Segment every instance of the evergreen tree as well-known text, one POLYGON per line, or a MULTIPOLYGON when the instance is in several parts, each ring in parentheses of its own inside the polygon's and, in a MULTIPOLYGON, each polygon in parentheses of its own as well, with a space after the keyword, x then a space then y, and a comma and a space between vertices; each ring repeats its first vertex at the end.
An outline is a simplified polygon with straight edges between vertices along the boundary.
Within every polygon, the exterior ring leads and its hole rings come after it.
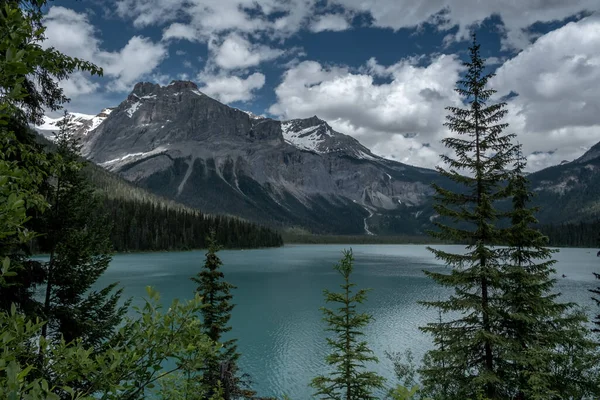
POLYGON ((553 291, 555 280, 550 276, 556 272, 552 267, 555 262, 551 255, 557 251, 547 248, 547 237, 534 227, 537 222, 534 213, 537 209, 529 206, 532 196, 524 173, 525 161, 519 156, 509 186, 513 196, 513 208, 510 213, 511 225, 507 233, 506 259, 501 273, 505 274, 504 305, 502 319, 505 341, 499 368, 510 398, 521 399, 533 399, 570 398, 590 394, 590 372, 594 362, 593 343, 587 339, 587 330, 584 325, 586 318, 584 314, 575 310, 575 304, 558 302, 559 295, 553 291))
POLYGON ((98 347, 109 337, 125 311, 125 307, 116 307, 122 290, 114 291, 116 283, 98 291, 88 291, 107 268, 111 260, 109 233, 110 225, 104 216, 98 214, 98 200, 81 170, 84 164, 79 159, 79 142, 67 131, 68 118, 55 136, 57 149, 52 155, 53 173, 46 189, 46 196, 50 204, 50 210, 43 215, 42 229, 45 234, 43 248, 51 254, 45 265, 46 272, 45 293, 43 304, 43 317, 47 322, 42 331, 42 336, 58 340, 62 338, 68 342, 80 337, 85 345, 98 347))
POLYGON ((427 354, 428 363, 421 371, 425 388, 443 387, 446 393, 437 393, 444 398, 469 399, 484 396, 490 399, 502 398, 504 387, 499 369, 501 349, 504 344, 500 325, 503 305, 501 296, 506 280, 501 271, 503 252, 495 245, 502 244, 504 232, 496 225, 502 213, 496 209, 496 203, 509 197, 511 192, 505 183, 510 176, 509 166, 514 160, 517 148, 510 142, 515 135, 502 133, 508 125, 500 122, 506 113, 505 103, 487 104, 494 91, 486 86, 493 74, 485 73, 484 61, 480 55, 480 48, 474 35, 470 50, 470 60, 464 64, 467 69, 465 77, 458 82, 456 91, 463 97, 466 107, 449 107, 446 125, 456 136, 444 138, 443 143, 455 153, 455 157, 442 154, 442 160, 448 165, 448 169, 438 168, 440 173, 463 187, 463 191, 453 192, 434 184, 437 203, 434 207, 441 218, 436 224, 438 230, 432 233, 434 237, 448 241, 468 244, 465 253, 456 253, 430 248, 434 255, 452 269, 449 273, 425 272, 440 285, 454 289, 454 294, 446 300, 425 302, 428 307, 438 308, 444 315, 442 322, 431 323, 420 329, 432 335, 436 347, 427 354))
POLYGON ((202 298, 203 304, 201 311, 203 322, 202 328, 205 334, 213 341, 221 344, 221 348, 217 354, 207 359, 206 364, 202 369, 203 374, 201 379, 206 392, 210 397, 221 390, 225 400, 243 397, 251 397, 254 393, 246 388, 247 384, 245 376, 239 376, 237 361, 241 355, 237 352, 236 339, 222 340, 223 335, 232 329, 228 325, 234 305, 230 302, 234 299, 230 291, 236 287, 224 280, 224 274, 220 269, 222 262, 217 254, 221 248, 216 239, 216 233, 213 229, 207 238, 208 248, 204 265, 202 271, 191 279, 198 284, 196 293, 202 298))
MULTIPOLYGON (((41 196, 41 187, 49 173, 49 164, 42 147, 37 144, 28 123, 40 123, 46 109, 57 110, 67 100, 59 83, 75 71, 88 72, 93 75, 102 75, 102 70, 91 63, 64 55, 52 48, 41 48, 45 30, 42 24, 42 8, 46 5, 46 0, 7 0, 0 3, 0 111, 2 117, 0 123, 0 152, 2 160, 12 164, 15 170, 26 171, 27 175, 19 177, 21 193, 28 193, 24 199, 29 225, 33 217, 45 210, 46 199, 41 196)), ((15 236, 24 232, 32 232, 31 226, 24 224, 20 232, 0 239, 0 252, 8 257, 13 268, 20 272, 16 275, 9 277, 7 286, 0 289, 0 309, 8 310, 12 304, 29 316, 40 315, 39 303, 34 298, 36 285, 43 283, 45 273, 39 263, 28 261, 30 253, 26 241, 15 241, 15 236)), ((4 188, 14 189, 14 181, 4 188)), ((35 236, 29 234, 29 240, 35 236)))
POLYGON ((342 291, 337 293, 324 290, 326 303, 336 303, 340 306, 336 309, 321 308, 324 314, 324 320, 328 326, 327 331, 333 332, 333 338, 328 338, 327 342, 333 351, 326 358, 326 363, 335 369, 328 376, 318 376, 312 380, 311 385, 317 390, 315 395, 322 399, 359 400, 378 399, 372 392, 377 389, 382 389, 384 380, 374 372, 366 371, 365 364, 369 362, 378 362, 377 358, 373 355, 366 342, 359 339, 363 334, 362 329, 372 321, 372 315, 357 312, 357 306, 365 302, 367 297, 367 289, 353 290, 355 284, 350 281, 354 259, 351 251, 345 251, 340 263, 335 265, 334 269, 342 275, 344 281, 340 286, 342 291))
MULTIPOLYGON (((600 333, 600 314, 597 314, 594 319, 593 322, 595 326, 592 330, 592 331, 596 333, 600 333)), ((600 296, 600 287, 593 289, 589 289, 591 290, 589 291, 598 296, 600 296)), ((592 296, 593 301, 597 304, 596 305, 600 307, 600 298, 598 297, 592 296)), ((597 244, 599 248, 600 246, 600 233, 598 233, 597 236, 597 244)), ((598 273, 594 273, 594 277, 598 280, 600 280, 600 274, 598 273)), ((598 257, 600 257, 600 250, 598 253, 598 257)))

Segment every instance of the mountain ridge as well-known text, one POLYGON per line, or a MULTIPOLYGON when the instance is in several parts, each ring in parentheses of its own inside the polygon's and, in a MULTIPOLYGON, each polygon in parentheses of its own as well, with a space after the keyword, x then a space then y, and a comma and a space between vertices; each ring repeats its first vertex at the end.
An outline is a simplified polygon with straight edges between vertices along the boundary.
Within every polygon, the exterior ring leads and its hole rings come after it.
MULTIPOLYGON (((125 100, 112 109, 94 129, 78 128, 74 132, 82 138, 84 155, 92 161, 153 192, 206 212, 230 214, 278 227, 300 227, 316 233, 346 234, 422 234, 436 217, 432 207, 433 181, 451 188, 453 184, 433 170, 404 164, 377 156, 352 137, 336 131, 325 121, 317 117, 279 121, 225 105, 201 92, 192 81, 174 81, 165 86, 147 82, 137 83, 125 100)), ((600 160, 600 143, 576 160, 529 174, 533 189, 537 193, 536 204, 546 206, 539 219, 546 223, 551 220, 558 205, 572 211, 575 203, 566 171, 595 168, 594 160, 600 160)), ((595 200, 589 197, 585 206, 590 210, 586 217, 596 215, 595 200)), ((565 221, 573 219, 574 212, 564 213, 565 221)))
POLYGON ((386 226, 398 225, 385 220, 403 218, 408 222, 401 230, 410 233, 421 232, 429 218, 423 212, 432 194, 431 181, 440 179, 435 171, 410 166, 377 156, 351 136, 338 132, 318 117, 282 121, 256 116, 223 104, 199 91, 195 83, 184 81, 175 81, 165 86, 146 82, 136 84, 133 90, 92 133, 84 137, 83 154, 94 162, 154 192, 208 212, 224 212, 260 222, 265 221, 280 227, 296 226, 322 233, 386 233, 386 226), (370 220, 378 223, 370 227, 370 220))

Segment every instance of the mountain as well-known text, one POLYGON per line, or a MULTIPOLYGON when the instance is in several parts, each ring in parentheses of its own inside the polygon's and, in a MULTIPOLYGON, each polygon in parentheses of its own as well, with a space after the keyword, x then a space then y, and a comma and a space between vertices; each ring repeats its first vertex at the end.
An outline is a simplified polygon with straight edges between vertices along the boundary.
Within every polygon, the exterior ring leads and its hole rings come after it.
POLYGON ((431 204, 433 192, 430 184, 442 180, 435 171, 411 166, 378 157, 352 137, 336 131, 318 117, 281 121, 265 118, 227 106, 200 92, 194 82, 174 81, 166 86, 149 83, 138 83, 126 99, 109 113, 97 127, 82 134, 84 155, 95 163, 156 194, 211 213, 226 213, 278 227, 299 227, 312 232, 346 234, 421 233, 435 216, 431 204))
MULTIPOLYGON (((150 192, 89 161, 82 171, 96 192, 99 202, 96 212, 98 216, 108 216, 107 223, 112 225, 110 237, 114 251, 149 251, 184 250, 206 248, 206 239, 213 229, 220 245, 226 248, 245 248, 274 247, 283 245, 282 236, 275 230, 233 217, 221 215, 210 215, 150 192)), ((36 135, 36 139, 49 153, 56 150, 54 143, 41 135, 36 135)), ((33 243, 35 252, 44 252, 43 240, 33 243)))
MULTIPOLYGON (((88 133, 96 129, 109 115, 113 109, 111 108, 106 108, 96 115, 92 115, 79 113, 69 112, 66 116, 69 129, 72 132, 83 139, 88 135, 88 133)), ((35 126, 35 130, 47 138, 52 138, 53 133, 58 131, 65 118, 64 114, 63 116, 56 118, 45 116, 42 125, 35 126)))
POLYGON ((533 202, 539 206, 538 218, 542 224, 555 224, 581 222, 588 222, 600 218, 600 142, 576 160, 569 162, 563 162, 558 165, 530 174, 528 178, 536 195, 533 202))

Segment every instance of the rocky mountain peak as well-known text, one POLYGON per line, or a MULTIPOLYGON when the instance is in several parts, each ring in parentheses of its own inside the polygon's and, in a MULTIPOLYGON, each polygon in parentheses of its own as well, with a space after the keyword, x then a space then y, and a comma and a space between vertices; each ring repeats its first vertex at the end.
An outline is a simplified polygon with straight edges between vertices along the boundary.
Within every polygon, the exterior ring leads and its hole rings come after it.
POLYGON ((160 85, 149 82, 140 82, 135 85, 131 94, 139 96, 145 96, 155 94, 157 94, 160 89, 160 85))
POLYGON ((169 90, 179 91, 188 89, 193 90, 198 90, 198 86, 193 82, 189 81, 176 80, 172 80, 170 84, 164 87, 165 88, 169 90))
POLYGON ((574 163, 585 163, 595 159, 600 158, 600 142, 593 146, 585 153, 579 158, 574 161, 574 163))
POLYGON ((200 94, 198 87, 194 82, 189 81, 173 80, 170 84, 163 86, 149 82, 140 82, 136 84, 128 98, 132 100, 143 98, 147 99, 162 95, 167 95, 180 94, 184 92, 191 91, 200 94))

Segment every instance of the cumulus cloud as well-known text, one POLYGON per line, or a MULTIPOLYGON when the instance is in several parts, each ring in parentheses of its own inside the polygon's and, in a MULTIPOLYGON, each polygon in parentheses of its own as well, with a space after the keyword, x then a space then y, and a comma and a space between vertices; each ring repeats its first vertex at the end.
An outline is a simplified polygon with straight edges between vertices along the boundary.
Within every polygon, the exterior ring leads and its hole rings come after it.
POLYGON ((239 101, 245 102, 253 99, 255 91, 262 88, 265 83, 265 76, 261 73, 256 72, 244 78, 238 76, 226 75, 227 74, 214 75, 203 73, 198 76, 198 80, 203 84, 200 88, 200 90, 210 96, 215 98, 221 102, 228 103, 239 101))
POLYGON ((532 166, 543 167, 566 159, 572 160, 582 153, 581 149, 594 144, 599 140, 600 124, 600 98, 596 89, 600 86, 600 18, 592 16, 580 21, 570 23, 539 38, 535 43, 501 66, 491 84, 500 90, 499 95, 505 95, 512 91, 518 95, 509 100, 509 123, 528 153, 543 152, 529 156, 532 166))
POLYGON ((324 15, 317 16, 310 26, 310 30, 314 32, 331 31, 343 31, 348 29, 350 25, 344 15, 336 14, 326 14, 324 15))
POLYGON ((61 81, 61 87, 68 98, 75 97, 82 95, 93 93, 98 89, 100 85, 96 82, 92 82, 88 77, 84 75, 80 72, 76 72, 71 74, 68 79, 61 81))
POLYGON ((262 62, 275 59, 283 54, 283 50, 274 49, 264 45, 251 44, 249 41, 237 34, 233 33, 225 38, 220 44, 213 41, 209 42, 209 49, 213 56, 213 60, 218 67, 228 70, 246 68, 258 65, 262 62))
POLYGON ((352 71, 346 67, 326 67, 315 61, 305 61, 286 71, 281 82, 276 89, 277 103, 270 107, 270 112, 283 118, 300 118, 316 115, 330 122, 335 129, 354 136, 366 145, 385 156, 400 159, 406 155, 398 152, 410 148, 428 160, 422 162, 429 167, 438 163, 437 153, 422 144, 431 143, 437 145, 444 132, 443 124, 446 106, 461 103, 453 89, 462 67, 460 62, 455 56, 441 55, 436 57, 426 66, 419 66, 416 59, 406 59, 390 66, 382 66, 372 58, 360 72, 352 71), (387 77, 388 83, 376 83, 375 77, 387 77))
POLYGON ((293 11, 287 12, 297 4, 313 0, 288 0, 284 2, 277 0, 218 0, 118 0, 116 12, 121 16, 132 19, 135 26, 140 27, 155 25, 171 24, 165 32, 167 36, 185 38, 193 32, 196 38, 204 40, 224 32, 235 31, 249 33, 263 30, 268 26, 273 27, 276 22, 268 20, 268 16, 274 13, 286 12, 287 16, 294 14, 293 11), (190 21, 185 25, 177 22, 183 18, 190 21))
POLYGON ((562 20, 585 11, 592 12, 600 10, 600 3, 594 0, 551 1, 541 0, 524 1, 502 0, 490 1, 470 0, 438 0, 424 1, 417 4, 408 0, 383 0, 375 2, 365 2, 361 0, 333 0, 333 4, 338 4, 350 11, 359 12, 368 12, 373 18, 373 26, 396 29, 415 27, 427 22, 435 23, 440 30, 446 30, 458 26, 459 30, 455 38, 462 39, 466 38, 470 27, 493 15, 499 16, 503 23, 503 27, 506 36, 503 42, 505 46, 519 49, 527 46, 531 38, 526 29, 536 22, 553 22, 562 20))
MULTIPOLYGON (((104 69, 104 76, 111 79, 107 86, 110 90, 121 91, 126 91, 131 89, 132 84, 153 71, 167 55, 167 48, 162 44, 153 42, 148 38, 140 36, 133 36, 123 48, 114 52, 103 50, 101 41, 96 37, 96 31, 89 21, 86 15, 63 7, 52 6, 43 20, 47 28, 46 33, 47 38, 42 44, 47 47, 54 47, 65 54, 91 61, 104 69)), ((87 94, 99 87, 85 76, 80 74, 73 79, 63 84, 65 91, 73 96, 87 94)))
POLYGON ((98 63, 104 67, 105 74, 115 78, 110 86, 113 90, 122 91, 127 91, 132 89, 132 85, 142 77, 153 71, 167 55, 166 49, 162 45, 153 43, 150 39, 138 36, 134 36, 129 41, 124 48, 117 52, 106 52, 102 51, 98 53, 98 63))
MULTIPOLYGON (((117 0, 117 13, 124 18, 131 18, 136 26, 163 25, 175 22, 183 17, 190 21, 185 25, 175 23, 167 28, 168 36, 183 38, 201 38, 205 40, 213 36, 233 31, 250 34, 263 33, 279 37, 286 37, 306 28, 316 31, 327 30, 341 30, 349 27, 344 18, 335 14, 322 14, 319 0, 199 0, 117 0)), ((560 21, 582 12, 600 11, 600 3, 596 0, 549 1, 543 0, 522 1, 502 0, 483 2, 479 0, 434 0, 417 3, 407 0, 382 0, 367 2, 363 0, 331 0, 328 5, 341 7, 348 16, 364 13, 371 15, 373 26, 396 29, 417 27, 428 22, 434 23, 441 31, 459 27, 454 39, 462 39, 466 37, 471 26, 493 15, 497 15, 502 19, 506 46, 520 49, 528 46, 531 36, 527 29, 534 23, 560 21)))
POLYGON ((164 30, 163 35, 163 40, 176 39, 185 39, 190 41, 194 41, 197 39, 196 30, 192 26, 179 23, 174 23, 164 30))

